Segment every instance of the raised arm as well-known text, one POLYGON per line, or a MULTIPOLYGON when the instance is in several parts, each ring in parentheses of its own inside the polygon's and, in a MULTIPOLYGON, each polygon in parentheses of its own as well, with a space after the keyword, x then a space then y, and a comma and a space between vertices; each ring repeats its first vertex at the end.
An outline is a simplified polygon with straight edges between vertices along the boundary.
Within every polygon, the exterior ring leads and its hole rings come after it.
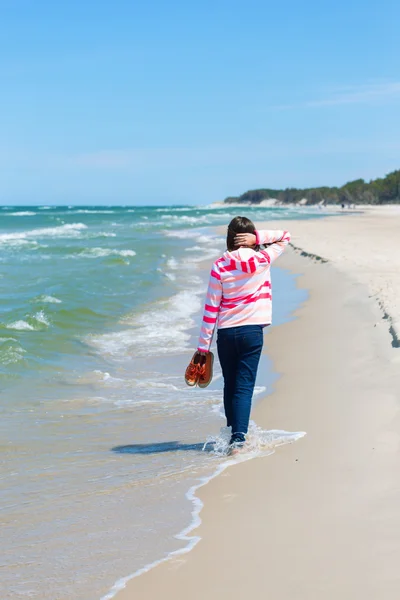
POLYGON ((281 241, 284 236, 287 232, 283 230, 255 230, 256 245, 263 245, 270 244, 281 241))
POLYGON ((256 232, 256 243, 259 245, 263 245, 265 244, 269 246, 262 252, 268 254, 271 263, 283 253, 289 242, 291 237, 289 232, 285 230, 261 230, 256 232))
POLYGON ((239 246, 246 246, 250 247, 256 245, 269 245, 266 249, 259 251, 258 254, 267 259, 269 265, 281 255, 288 244, 290 240, 290 232, 283 230, 261 230, 254 233, 256 234, 246 233, 238 233, 235 238, 235 243, 239 246))
POLYGON ((214 262, 210 275, 204 310, 203 318, 198 345, 198 350, 204 352, 208 352, 210 348, 217 320, 222 297, 222 290, 221 277, 217 266, 214 262))

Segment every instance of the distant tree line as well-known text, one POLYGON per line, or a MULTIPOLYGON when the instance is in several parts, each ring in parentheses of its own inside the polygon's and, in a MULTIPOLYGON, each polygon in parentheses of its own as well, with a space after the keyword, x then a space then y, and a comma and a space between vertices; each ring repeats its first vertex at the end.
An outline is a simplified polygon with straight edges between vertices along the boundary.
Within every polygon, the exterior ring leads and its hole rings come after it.
POLYGON ((400 203, 400 169, 390 173, 383 178, 372 180, 368 183, 362 179, 349 182, 341 187, 320 187, 304 189, 288 188, 284 190, 264 189, 251 190, 237 197, 229 197, 225 199, 225 203, 242 203, 260 204, 263 200, 275 199, 282 203, 327 204, 375 204, 400 203))

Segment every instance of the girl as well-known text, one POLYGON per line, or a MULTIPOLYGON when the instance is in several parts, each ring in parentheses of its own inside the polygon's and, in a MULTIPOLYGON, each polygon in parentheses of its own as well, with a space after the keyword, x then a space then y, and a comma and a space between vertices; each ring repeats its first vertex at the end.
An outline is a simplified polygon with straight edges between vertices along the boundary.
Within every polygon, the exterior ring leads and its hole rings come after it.
POLYGON ((229 224, 227 234, 227 251, 213 265, 211 271, 198 347, 199 354, 208 354, 216 324, 218 329, 217 348, 224 380, 224 407, 228 427, 231 427, 230 454, 238 452, 245 442, 249 422, 252 398, 263 341, 263 328, 271 323, 272 307, 270 265, 284 250, 290 240, 290 234, 286 231, 256 231, 253 222, 244 217, 235 217, 229 224), (267 245, 266 249, 260 251, 260 245, 267 245))

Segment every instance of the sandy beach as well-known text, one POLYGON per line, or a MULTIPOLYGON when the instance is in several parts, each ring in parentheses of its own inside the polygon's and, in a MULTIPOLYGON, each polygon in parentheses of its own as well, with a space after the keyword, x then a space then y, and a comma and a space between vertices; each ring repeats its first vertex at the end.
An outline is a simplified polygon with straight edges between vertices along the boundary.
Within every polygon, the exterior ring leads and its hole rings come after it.
POLYGON ((400 222, 400 206, 388 206, 386 207, 363 207, 363 214, 351 214, 324 220, 322 228, 319 221, 310 221, 299 224, 286 223, 293 230, 292 243, 294 247, 298 247, 300 251, 316 255, 330 261, 338 270, 347 274, 354 280, 366 286, 370 295, 378 302, 388 323, 395 346, 399 344, 400 334, 400 276, 399 272, 400 258, 399 228, 400 222))
MULTIPOLYGON (((358 597, 368 600, 397 600, 400 593, 398 558, 400 554, 400 489, 399 485, 400 459, 399 449, 400 439, 400 349, 396 348, 399 321, 400 257, 398 238, 400 211, 390 208, 319 220, 285 223, 292 233, 292 246, 278 264, 299 275, 297 283, 308 291, 309 297, 292 321, 267 331, 265 349, 281 376, 271 394, 258 403, 253 413, 254 421, 263 428, 307 432, 306 436, 295 443, 278 449, 274 455, 235 464, 198 491, 198 495, 205 505, 201 513, 202 524, 193 532, 202 539, 190 553, 173 558, 128 582, 126 588, 117 594, 117 600, 165 598, 202 600, 208 598, 274 597, 280 600, 353 600, 358 597)), ((257 223, 259 229, 269 225, 257 223)))

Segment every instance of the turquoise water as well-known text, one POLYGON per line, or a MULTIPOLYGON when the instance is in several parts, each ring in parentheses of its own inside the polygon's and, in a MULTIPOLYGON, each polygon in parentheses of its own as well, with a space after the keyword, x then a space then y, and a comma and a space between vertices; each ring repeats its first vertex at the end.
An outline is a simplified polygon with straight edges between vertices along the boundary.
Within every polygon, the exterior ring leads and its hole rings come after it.
MULTIPOLYGON (((239 211, 256 220, 302 219, 320 216, 314 209, 177 207, 70 207, 1 207, 0 212, 0 443, 1 453, 0 476, 5 555, 2 579, 7 587, 1 598, 20 598, 94 600, 104 596, 116 580, 183 546, 173 536, 190 522, 191 506, 184 495, 199 477, 208 476, 224 459, 216 453, 200 451, 207 436, 217 435, 221 425, 221 376, 217 365, 213 384, 206 390, 190 390, 184 385, 182 374, 195 345, 207 276, 200 263, 203 259, 210 263, 224 249, 224 239, 218 238, 211 227, 227 223, 239 211)), ((304 298, 289 275, 276 268, 274 301, 278 323, 304 298)), ((266 358, 255 392, 261 395, 274 376, 266 358)))
MULTIPOLYGON (((238 208, 223 208, 157 207, 153 208, 53 207, 3 207, 0 213, 0 381, 7 387, 24 378, 42 379, 83 366, 90 367, 99 359, 89 354, 84 336, 111 331, 123 316, 140 309, 158 298, 171 296, 179 288, 176 257, 193 247, 186 255, 188 261, 197 261, 200 247, 204 258, 213 256, 212 238, 203 238, 197 229, 226 223, 237 212, 238 208)), ((246 212, 252 219, 307 218, 316 214, 314 210, 246 208, 246 212)))

